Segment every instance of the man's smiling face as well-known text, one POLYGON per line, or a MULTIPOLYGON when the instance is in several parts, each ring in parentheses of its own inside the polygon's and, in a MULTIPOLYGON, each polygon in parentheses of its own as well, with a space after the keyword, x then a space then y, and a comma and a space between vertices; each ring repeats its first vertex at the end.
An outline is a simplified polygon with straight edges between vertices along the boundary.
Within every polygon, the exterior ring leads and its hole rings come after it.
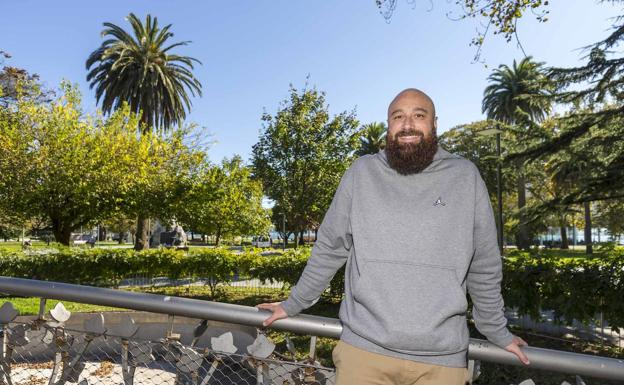
POLYGON ((434 106, 430 99, 424 94, 418 91, 412 90, 407 90, 400 93, 393 101, 390 105, 388 111, 388 137, 393 140, 397 140, 399 144, 408 143, 420 143, 426 137, 432 137, 435 133, 437 126, 437 121, 434 106))
POLYGON ((401 174, 406 175, 417 173, 425 169, 432 161, 437 149, 437 121, 434 104, 428 96, 419 90, 408 89, 398 94, 388 108, 388 127, 386 153, 389 165, 401 174))

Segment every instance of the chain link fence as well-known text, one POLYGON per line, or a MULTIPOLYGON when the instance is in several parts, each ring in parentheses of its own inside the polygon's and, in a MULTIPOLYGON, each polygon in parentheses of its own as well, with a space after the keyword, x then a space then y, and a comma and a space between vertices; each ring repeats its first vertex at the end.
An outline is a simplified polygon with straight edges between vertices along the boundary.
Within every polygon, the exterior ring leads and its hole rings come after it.
POLYGON ((171 332, 171 327, 162 338, 145 339, 137 336, 154 334, 155 329, 140 331, 146 325, 139 325, 128 315, 122 317, 117 325, 105 326, 103 314, 96 314, 84 321, 83 328, 76 329, 65 326, 70 315, 60 303, 51 311, 49 320, 35 319, 29 322, 18 322, 10 319, 18 315, 10 305, 5 304, 0 310, 0 321, 2 328, 2 347, 0 351, 0 385, 62 385, 66 383, 113 385, 121 384, 128 385, 140 384, 203 385, 215 384, 230 385, 308 384, 325 385, 334 384, 334 369, 322 366, 312 358, 301 362, 287 360, 289 353, 281 354, 275 351, 275 346, 263 333, 258 333, 252 343, 246 346, 235 344, 235 338, 232 332, 226 332, 214 337, 204 338, 209 326, 206 321, 200 322, 192 331, 190 343, 183 343, 182 335, 171 332))

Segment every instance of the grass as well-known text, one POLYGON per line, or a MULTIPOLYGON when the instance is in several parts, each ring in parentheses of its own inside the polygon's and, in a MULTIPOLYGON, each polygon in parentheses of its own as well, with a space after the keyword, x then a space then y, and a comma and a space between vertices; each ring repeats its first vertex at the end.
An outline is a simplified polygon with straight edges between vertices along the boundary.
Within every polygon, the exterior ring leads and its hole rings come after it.
MULTIPOLYGON (((7 302, 11 302, 18 311, 20 315, 36 315, 39 311, 39 298, 10 297, 0 298, 0 306, 7 302)), ((52 300, 48 300, 46 303, 46 311, 48 311, 54 307, 58 302, 62 302, 66 309, 72 312, 89 312, 112 311, 125 310, 123 309, 87 304, 73 302, 52 300)))

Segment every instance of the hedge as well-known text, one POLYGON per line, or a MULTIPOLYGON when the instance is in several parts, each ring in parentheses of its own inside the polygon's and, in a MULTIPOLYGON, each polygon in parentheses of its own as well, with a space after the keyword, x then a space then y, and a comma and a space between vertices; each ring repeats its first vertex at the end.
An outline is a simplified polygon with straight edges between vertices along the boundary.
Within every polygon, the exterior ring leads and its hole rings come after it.
MULTIPOLYGON (((289 250, 282 254, 261 256, 258 249, 248 249, 239 254, 221 248, 193 250, 189 253, 165 249, 159 249, 137 252, 126 249, 90 249, 76 250, 64 249, 55 254, 39 255, 30 255, 19 252, 0 252, 0 275, 91 285, 115 286, 125 277, 139 275, 151 277, 166 276, 170 278, 189 277, 210 277, 209 285, 213 294, 219 284, 227 284, 235 274, 272 282, 283 282, 286 288, 294 286, 305 267, 310 252, 309 248, 289 250)), ((611 249, 601 253, 600 257, 564 258, 550 256, 536 252, 512 252, 504 261, 503 295, 507 307, 516 308, 520 314, 526 314, 536 319, 540 318, 540 309, 553 309, 560 320, 590 322, 600 312, 611 326, 624 326, 624 254, 622 250, 611 249)), ((344 284, 344 266, 331 281, 329 295, 341 296, 344 284)))

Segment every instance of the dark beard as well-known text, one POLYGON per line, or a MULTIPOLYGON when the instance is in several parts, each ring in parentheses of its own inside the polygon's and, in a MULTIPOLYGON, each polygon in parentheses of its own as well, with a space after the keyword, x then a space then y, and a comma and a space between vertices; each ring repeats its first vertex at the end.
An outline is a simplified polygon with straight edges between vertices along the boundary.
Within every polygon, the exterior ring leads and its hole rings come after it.
POLYGON ((392 140, 388 135, 385 150, 388 162, 391 168, 403 175, 408 175, 422 172, 426 168, 431 164, 438 147, 436 131, 432 132, 432 136, 427 138, 421 131, 400 131, 392 140), (397 139, 401 136, 407 136, 409 135, 419 135, 422 139, 417 143, 399 143, 397 139))

